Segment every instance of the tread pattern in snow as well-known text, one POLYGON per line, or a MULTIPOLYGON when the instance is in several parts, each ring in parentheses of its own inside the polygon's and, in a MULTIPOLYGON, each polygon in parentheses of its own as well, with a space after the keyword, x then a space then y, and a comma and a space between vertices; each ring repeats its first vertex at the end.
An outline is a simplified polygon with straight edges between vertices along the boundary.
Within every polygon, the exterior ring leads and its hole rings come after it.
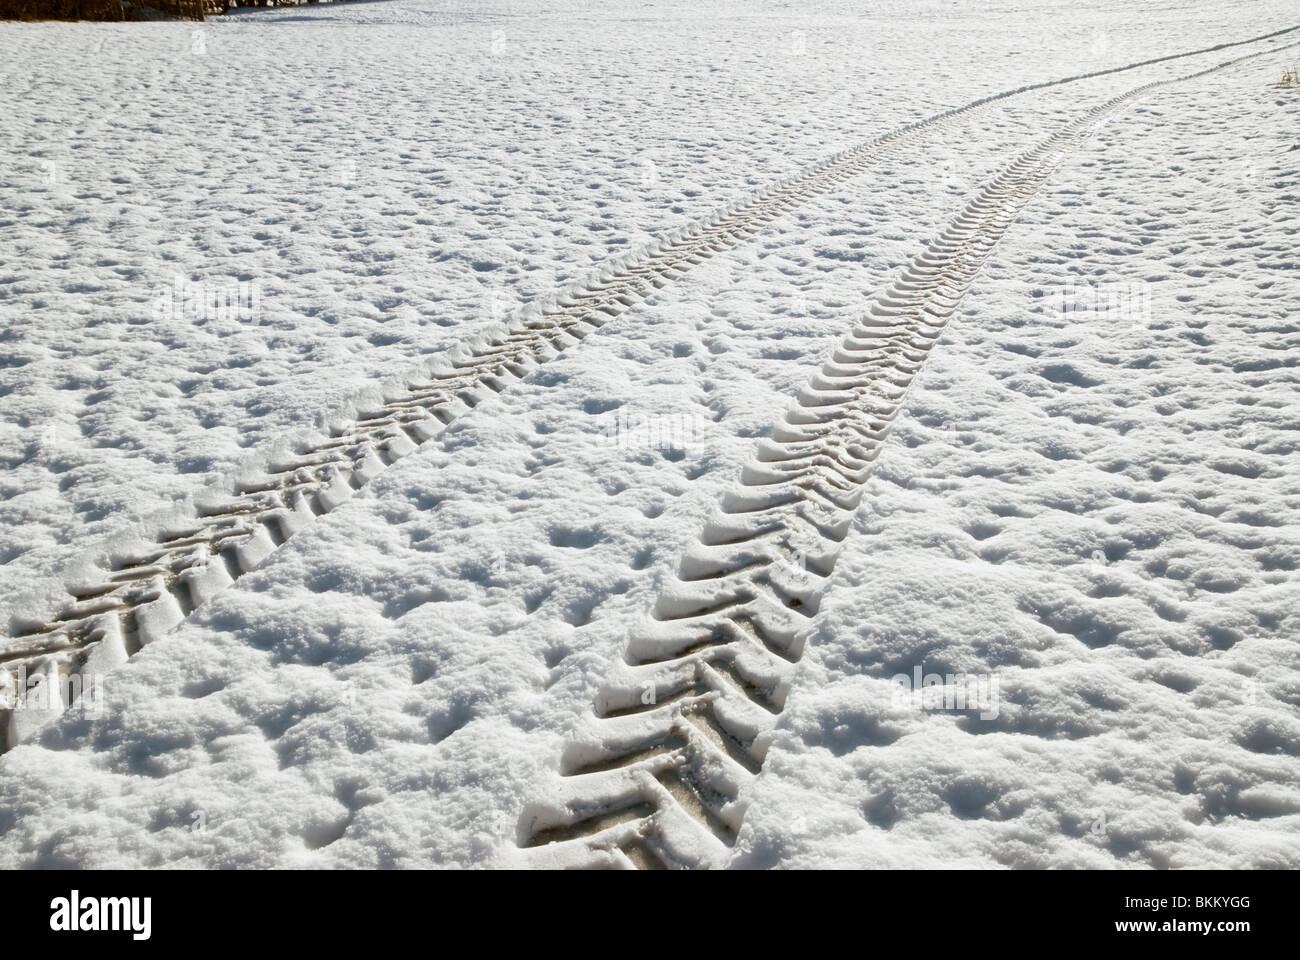
MULTIPOLYGON (((224 502, 198 507, 187 523, 162 530, 146 548, 112 559, 97 582, 69 588, 70 599, 49 619, 18 624, 9 642, 0 645, 0 753, 28 740, 66 708, 77 692, 151 642, 166 634, 216 593, 261 564, 281 544, 348 499, 386 467, 410 453, 476 405, 492 397, 701 262, 750 238, 783 213, 859 174, 879 160, 908 151, 922 139, 1009 98, 1034 90, 1281 36, 1300 26, 1254 38, 1033 85, 985 97, 840 153, 765 188, 611 266, 535 312, 527 312, 497 336, 460 349, 376 407, 333 429, 329 436, 267 466, 262 476, 238 482, 224 502), (34 706, 20 697, 39 676, 45 691, 34 706)), ((749 700, 776 704, 774 692, 764 701, 763 684, 746 686, 744 669, 720 654, 692 670, 711 671, 706 682, 732 669, 732 680, 754 693, 749 700)), ((761 628, 740 615, 726 622, 760 641, 783 636, 784 627, 761 628)), ((792 609, 778 587, 761 587, 775 609, 792 609)))
POLYGON ((724 866, 738 835, 744 811, 743 788, 758 772, 837 557, 881 448, 924 362, 994 246, 1056 167, 1110 117, 1155 89, 1216 72, 1261 54, 1252 54, 1187 76, 1142 85, 1098 106, 1019 158, 979 191, 941 234, 875 299, 770 433, 700 536, 683 554, 675 580, 660 594, 647 620, 631 635, 623 662, 601 688, 582 732, 563 750, 555 798, 526 806, 519 824, 519 841, 537 866, 682 867, 724 866))
POLYGON ((5 709, 0 698, 0 751, 25 741, 68 706, 75 692, 173 628, 216 593, 261 564, 282 543, 348 499, 378 473, 438 434, 444 427, 704 261, 752 237, 778 217, 941 128, 1018 91, 1013 91, 916 123, 839 154, 772 185, 655 244, 563 294, 535 315, 526 314, 497 336, 461 350, 373 410, 334 430, 322 442, 302 446, 294 455, 268 465, 262 476, 238 482, 225 502, 200 507, 187 525, 164 530, 145 550, 114 560, 100 582, 70 589, 71 600, 50 619, 20 626, 0 654, 0 695, 6 678, 11 691, 28 685, 28 678, 42 676, 46 691, 38 708, 5 709))

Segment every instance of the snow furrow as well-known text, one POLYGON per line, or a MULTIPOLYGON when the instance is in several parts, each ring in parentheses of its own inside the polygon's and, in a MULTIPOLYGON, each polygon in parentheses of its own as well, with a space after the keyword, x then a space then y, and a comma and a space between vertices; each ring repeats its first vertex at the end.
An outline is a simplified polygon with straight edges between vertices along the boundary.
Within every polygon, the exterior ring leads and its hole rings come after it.
POLYGON ((759 773, 806 638, 876 459, 929 353, 995 245, 1054 170, 1108 118, 1157 89, 1224 70, 1260 55, 1256 52, 1183 77, 1144 84, 1099 105, 1011 163, 976 194, 940 234, 874 300, 746 464, 739 485, 724 496, 718 512, 681 558, 676 579, 660 594, 647 620, 631 633, 623 663, 603 685, 579 733, 565 748, 550 796, 523 809, 517 839, 535 866, 714 867, 726 865, 744 816, 743 787, 759 773))
MULTIPOLYGON (((1001 102, 1027 92, 1227 47, 1264 41, 1300 29, 1296 27, 1247 40, 1024 87, 983 98, 844 151, 728 205, 704 219, 619 260, 476 343, 464 345, 356 414, 232 486, 223 500, 199 504, 183 523, 171 519, 135 549, 121 549, 97 564, 95 575, 68 586, 69 600, 46 618, 18 620, 0 651, 0 753, 28 739, 65 709, 86 684, 169 632, 213 596, 262 563, 283 543, 346 501, 384 469, 438 435, 442 429, 699 264, 757 234, 771 221, 883 160, 919 147, 922 140, 1001 102), (46 688, 33 697, 33 678, 46 688)), ((763 493, 799 516, 802 527, 817 536, 839 528, 847 475, 804 476, 796 462, 803 454, 792 447, 790 466, 772 473, 785 478, 763 493)), ((785 586, 755 580, 745 595, 719 599, 716 611, 771 656, 798 659, 780 613, 790 599, 785 586)), ((706 678, 720 678, 726 670, 734 687, 768 697, 773 680, 744 656, 715 652, 706 678)), ((866 362, 846 355, 846 364, 865 370, 895 363, 891 353, 901 349, 922 356, 929 343, 923 330, 881 347, 866 362)), ((927 286, 930 310, 954 303, 964 286, 951 279, 935 283, 932 265, 918 266, 914 281, 927 286)), ((919 301, 916 291, 904 286, 880 310, 905 311, 919 301)), ((774 506, 752 496, 738 500, 758 523, 774 506)), ((825 370, 828 404, 844 388, 836 368, 825 370)), ((829 447, 811 431, 817 452, 809 463, 820 467, 829 447)), ((717 709, 705 699, 698 708, 701 717, 717 709)), ((907 367, 894 366, 895 374, 911 377, 907 367)), ((973 208, 967 217, 982 218, 982 209, 973 208)), ((880 430, 883 422, 853 430, 880 430)), ((809 410, 823 406, 809 399, 809 410)))

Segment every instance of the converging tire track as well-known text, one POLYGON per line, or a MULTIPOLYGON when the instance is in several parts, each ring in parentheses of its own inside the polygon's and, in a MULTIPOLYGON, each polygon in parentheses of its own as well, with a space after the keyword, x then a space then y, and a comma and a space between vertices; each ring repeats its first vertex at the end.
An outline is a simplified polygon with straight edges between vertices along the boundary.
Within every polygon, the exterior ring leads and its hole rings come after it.
MULTIPOLYGON (((166 525, 146 547, 112 559, 95 582, 69 586, 70 600, 48 619, 18 623, 0 657, 0 753, 26 741, 69 706, 84 689, 146 645, 162 637, 214 595, 263 562, 282 543, 346 501, 381 471, 439 434, 448 425, 697 265, 757 234, 774 219, 860 173, 878 161, 902 153, 927 136, 1009 98, 1040 89, 1263 40, 1300 30, 1299 26, 1249 39, 1033 85, 985 97, 844 151, 758 191, 612 265, 536 310, 526 311, 498 335, 455 350, 380 403, 330 430, 329 435, 268 464, 262 476, 237 482, 225 501, 198 506, 187 523, 166 525)), ((720 659, 710 670, 725 669, 720 659)))
POLYGON ((976 194, 946 228, 867 308, 862 318, 798 395, 790 412, 774 427, 700 536, 683 554, 676 578, 659 596, 647 620, 631 634, 623 662, 598 692, 592 711, 563 752, 551 798, 524 808, 517 839, 534 865, 549 867, 714 867, 726 864, 744 815, 743 788, 758 774, 836 560, 880 451, 926 358, 995 245, 1056 167, 1104 122, 1139 98, 1159 88, 1224 70, 1261 54, 1252 54, 1187 76, 1142 85, 1099 105, 1015 161, 976 194))

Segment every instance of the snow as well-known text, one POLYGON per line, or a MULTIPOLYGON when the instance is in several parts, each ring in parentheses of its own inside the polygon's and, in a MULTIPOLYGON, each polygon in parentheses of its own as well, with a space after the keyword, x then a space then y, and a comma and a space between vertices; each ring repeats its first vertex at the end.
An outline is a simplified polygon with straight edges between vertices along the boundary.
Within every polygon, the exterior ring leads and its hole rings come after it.
MULTIPOLYGON (((778 4, 466 5, 396 0, 246 13, 204 24, 9 24, 0 34, 10 105, 0 358, 0 601, 19 613, 47 606, 63 571, 108 548, 131 526, 229 480, 382 379, 402 375, 620 254, 842 148, 991 93, 1291 27, 1283 2, 1088 11, 1058 2, 845 5, 827 13, 778 4), (254 317, 158 316, 155 306, 177 276, 209 287, 256 282, 261 306, 254 317)), ((1300 865, 1300 693, 1295 360, 1295 92, 1275 89, 1284 55, 1159 90, 1118 115, 1062 164, 1008 232, 913 387, 844 544, 733 850, 735 866, 1292 866, 1300 865), (891 678, 914 670, 997 679, 997 717, 911 709, 891 678), (1119 309, 1062 311, 1069 280, 1118 297, 1119 309)), ((554 770, 627 642, 763 437, 865 304, 947 221, 968 191, 1068 121, 1112 95, 1289 40, 1282 39, 1039 90, 998 104, 784 216, 755 239, 718 255, 451 426, 107 677, 101 714, 76 710, 0 759, 0 852, 25 866, 494 866, 519 864, 519 812, 553 790, 554 770)))

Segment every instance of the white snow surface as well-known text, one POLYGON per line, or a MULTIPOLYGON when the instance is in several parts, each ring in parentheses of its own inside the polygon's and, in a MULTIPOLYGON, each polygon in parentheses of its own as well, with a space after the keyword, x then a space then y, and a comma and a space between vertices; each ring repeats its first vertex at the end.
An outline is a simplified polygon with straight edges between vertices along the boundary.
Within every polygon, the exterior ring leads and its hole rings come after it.
MULTIPOLYGON (((847 4, 495 4, 394 0, 242 13, 203 24, 5 24, 0 29, 7 115, 0 220, 0 604, 17 613, 48 607, 60 576, 143 521, 231 478, 382 379, 401 375, 613 258, 830 153, 992 93, 1293 27, 1289 2, 1081 5, 1053 0, 847 4), (255 318, 158 318, 152 305, 178 274, 192 282, 256 281, 262 306, 255 318)), ((1296 255, 1298 91, 1273 87, 1295 49, 1153 93, 1111 121, 1058 169, 1006 236, 930 359, 880 460, 833 576, 733 854, 737 867, 1300 867, 1300 482, 1296 255), (997 678, 997 718, 899 708, 890 677, 914 670, 997 678), (1150 310, 1063 313, 1055 296, 1071 280, 1141 290, 1150 310)), ((1035 90, 999 104, 784 217, 757 238, 715 257, 451 426, 111 675, 101 716, 73 712, 0 760, 0 858, 27 867, 515 866, 519 810, 549 789, 562 747, 624 643, 763 435, 864 306, 988 177, 1098 101, 1296 36, 1035 90), (617 447, 606 436, 619 413, 690 423, 698 436, 685 450, 617 447)))

